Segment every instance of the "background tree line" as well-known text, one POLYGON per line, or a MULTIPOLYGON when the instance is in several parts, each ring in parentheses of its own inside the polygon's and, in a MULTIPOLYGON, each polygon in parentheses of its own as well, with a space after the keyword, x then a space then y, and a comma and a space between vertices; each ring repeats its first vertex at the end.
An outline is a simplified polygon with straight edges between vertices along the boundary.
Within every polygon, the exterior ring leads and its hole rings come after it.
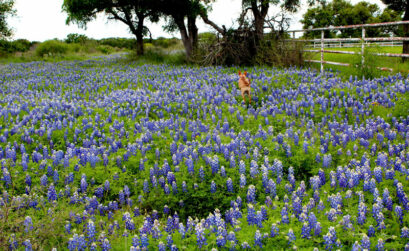
MULTIPOLYGON (((289 28, 290 14, 296 12, 301 5, 301 0, 242 0, 242 10, 237 19, 237 26, 228 28, 222 24, 217 24, 208 18, 208 14, 216 0, 74 0, 64 0, 62 8, 68 15, 67 23, 74 23, 83 28, 100 13, 107 15, 109 20, 115 20, 123 23, 136 38, 136 51, 138 55, 144 55, 144 37, 152 37, 146 21, 157 22, 161 19, 167 21, 163 27, 164 31, 174 32, 178 31, 188 59, 194 59, 204 50, 211 50, 201 61, 209 63, 246 64, 254 63, 259 55, 264 60, 271 60, 260 54, 270 53, 275 58, 283 57, 282 53, 290 49, 278 39, 286 36, 285 31, 289 28), (215 35, 213 39, 205 39, 199 40, 198 19, 202 19, 207 24, 213 28, 215 35), (265 51, 273 46, 280 49, 274 51, 265 51), (202 45, 198 44, 204 41, 211 44, 202 45), (278 11, 272 12, 273 6, 277 7, 278 11), (242 55, 235 55, 239 50, 242 55)), ((377 5, 363 2, 353 5, 349 2, 344 0, 336 0, 329 2, 322 0, 306 0, 311 7, 304 15, 302 22, 305 28, 329 26, 402 20, 409 20, 409 0, 381 0, 389 7, 381 12, 377 5)), ((13 8, 14 0, 0 0, 0 31, 3 38, 11 35, 12 31, 7 25, 6 18, 16 13, 13 8)), ((388 36, 392 34, 402 36, 409 36, 409 25, 405 25, 402 29, 390 27, 379 29, 368 29, 368 36, 388 36)), ((327 31, 327 37, 343 37, 356 36, 361 31, 355 30, 344 30, 337 33, 327 31)), ((409 42, 404 41, 403 53, 409 53, 409 42)), ((305 36, 313 36, 318 34, 309 33, 305 36)), ((296 53, 295 58, 301 56, 296 53)))

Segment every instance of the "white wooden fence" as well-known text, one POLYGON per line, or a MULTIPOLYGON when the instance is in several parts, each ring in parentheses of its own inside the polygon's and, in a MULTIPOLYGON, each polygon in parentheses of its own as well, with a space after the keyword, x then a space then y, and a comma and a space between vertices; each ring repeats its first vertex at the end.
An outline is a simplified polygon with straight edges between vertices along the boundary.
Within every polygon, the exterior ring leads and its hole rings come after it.
MULTIPOLYGON (((353 54, 360 54, 362 64, 364 64, 365 60, 364 56, 365 46, 369 43, 377 42, 388 43, 392 42, 396 44, 396 42, 401 43, 404 41, 409 41, 409 37, 366 37, 366 33, 365 28, 374 27, 389 26, 409 24, 409 21, 400 21, 396 22, 391 22, 353 25, 330 27, 317 28, 298 30, 293 30, 287 31, 292 33, 294 38, 289 41, 306 42, 313 42, 315 49, 317 44, 321 45, 320 46, 320 50, 314 49, 307 49, 303 51, 308 52, 321 52, 321 60, 304 60, 308 62, 320 63, 321 72, 324 68, 324 64, 338 65, 345 66, 351 66, 347 63, 334 62, 330 61, 324 61, 324 53, 353 54), (344 29, 362 29, 362 36, 359 38, 325 38, 324 32, 328 30, 342 30, 344 29), (353 42, 356 46, 359 42, 361 48, 361 52, 345 51, 329 50, 325 50, 326 46, 328 48, 328 44, 339 44, 345 42, 353 42), (298 32, 302 32, 304 33, 310 31, 321 31, 321 39, 296 39, 294 35, 298 32), (327 46, 324 45, 327 43, 327 46)), ((372 53, 378 56, 392 57, 409 58, 409 54, 387 53, 372 53)), ((381 70, 393 71, 393 69, 385 67, 377 67, 381 70)))

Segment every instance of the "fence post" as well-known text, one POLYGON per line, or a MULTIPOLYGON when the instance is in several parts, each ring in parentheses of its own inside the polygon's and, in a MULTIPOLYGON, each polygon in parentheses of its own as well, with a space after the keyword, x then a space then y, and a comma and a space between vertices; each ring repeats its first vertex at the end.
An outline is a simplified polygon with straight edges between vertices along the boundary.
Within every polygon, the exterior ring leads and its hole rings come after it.
POLYGON ((365 61, 364 55, 365 45, 365 27, 362 27, 362 40, 361 55, 361 62, 363 68, 365 61))
POLYGON ((321 60, 320 64, 321 62, 320 68, 321 66, 321 73, 323 72, 324 68, 324 30, 322 30, 321 33, 321 60))

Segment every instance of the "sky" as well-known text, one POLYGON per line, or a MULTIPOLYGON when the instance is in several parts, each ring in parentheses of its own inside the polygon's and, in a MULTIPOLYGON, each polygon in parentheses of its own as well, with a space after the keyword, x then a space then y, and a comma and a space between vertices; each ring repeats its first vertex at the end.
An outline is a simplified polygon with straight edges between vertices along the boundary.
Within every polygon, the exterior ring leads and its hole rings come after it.
MULTIPOLYGON (((61 8, 63 0, 15 0, 15 8, 17 11, 17 15, 9 19, 9 23, 15 33, 12 39, 18 39, 23 38, 32 41, 43 41, 56 38, 61 39, 65 39, 69 33, 74 33, 83 34, 91 38, 98 39, 112 37, 121 37, 134 38, 128 30, 126 25, 120 22, 108 21, 105 15, 99 15, 96 19, 88 24, 86 30, 80 28, 75 24, 66 25, 67 14, 63 12, 61 8)), ((213 5, 213 11, 209 13, 209 18, 220 26, 224 24, 228 28, 234 26, 234 20, 239 16, 241 8, 241 0, 217 0, 213 5)), ((161 37, 180 37, 178 32, 170 34, 162 31, 163 21, 157 24, 146 24, 151 30, 153 38, 161 37)), ((292 15, 292 21, 289 29, 299 29, 303 26, 299 22, 309 6, 303 5, 297 13, 292 15)), ((213 31, 211 27, 199 20, 198 24, 199 32, 213 31)), ((383 10, 384 6, 380 0, 368 0, 368 2, 375 3, 379 5, 383 10)), ((278 10, 270 7, 270 13, 278 10)), ((356 3, 360 0, 352 0, 351 3, 356 3)))

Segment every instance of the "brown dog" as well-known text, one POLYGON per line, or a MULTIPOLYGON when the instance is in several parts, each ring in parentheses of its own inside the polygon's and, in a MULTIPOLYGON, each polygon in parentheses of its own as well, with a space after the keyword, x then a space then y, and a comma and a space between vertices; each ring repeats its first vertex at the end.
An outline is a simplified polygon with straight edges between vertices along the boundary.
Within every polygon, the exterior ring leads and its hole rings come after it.
POLYGON ((244 102, 245 100, 244 94, 245 94, 246 92, 249 97, 249 103, 251 103, 250 85, 251 84, 249 79, 245 76, 247 76, 247 72, 246 71, 242 74, 240 70, 239 73, 239 77, 240 77, 238 82, 239 88, 240 88, 243 99, 244 102))

